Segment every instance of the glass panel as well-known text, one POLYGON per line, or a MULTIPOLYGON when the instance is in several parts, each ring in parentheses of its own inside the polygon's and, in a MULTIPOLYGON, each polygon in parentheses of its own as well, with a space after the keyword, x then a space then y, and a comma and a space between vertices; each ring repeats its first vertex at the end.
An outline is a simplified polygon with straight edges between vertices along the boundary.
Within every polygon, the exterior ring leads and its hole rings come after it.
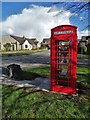
POLYGON ((56 62, 55 69, 55 80, 59 82, 58 83, 59 85, 68 86, 68 83, 70 76, 71 73, 69 72, 70 70, 70 66, 69 62, 71 61, 71 47, 70 46, 72 45, 72 41, 64 40, 59 40, 61 41, 57 40, 55 42, 55 64, 56 62))
POLYGON ((66 65, 58 65, 58 69, 68 69, 68 66, 66 65))
POLYGON ((68 63, 68 58, 66 57, 62 58, 61 56, 59 59, 58 57, 58 63, 68 63))
POLYGON ((68 69, 62 69, 62 68, 58 70, 58 74, 61 75, 65 76, 68 75, 68 69))
POLYGON ((68 83, 66 82, 58 82, 59 85, 64 86, 68 86, 68 83))

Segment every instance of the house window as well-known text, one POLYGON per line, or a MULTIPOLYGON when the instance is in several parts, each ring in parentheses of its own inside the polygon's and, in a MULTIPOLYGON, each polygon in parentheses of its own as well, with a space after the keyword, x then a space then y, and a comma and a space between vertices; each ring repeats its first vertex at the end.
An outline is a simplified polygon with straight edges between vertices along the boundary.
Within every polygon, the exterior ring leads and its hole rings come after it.
POLYGON ((25 48, 28 48, 28 45, 25 45, 25 48))

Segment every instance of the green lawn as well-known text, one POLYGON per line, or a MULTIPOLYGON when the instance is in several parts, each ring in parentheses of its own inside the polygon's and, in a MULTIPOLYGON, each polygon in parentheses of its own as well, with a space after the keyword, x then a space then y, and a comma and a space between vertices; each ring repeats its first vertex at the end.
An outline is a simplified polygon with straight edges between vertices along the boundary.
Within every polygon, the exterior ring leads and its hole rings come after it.
MULTIPOLYGON (((81 92, 75 96, 73 96, 61 95, 60 93, 44 92, 32 89, 27 89, 21 88, 21 89, 10 86, 3 86, 3 91, 2 101, 3 108, 2 106, 3 119, 8 118, 43 118, 41 119, 50 118, 63 118, 66 120, 72 118, 72 119, 75 118, 79 120, 82 118, 86 120, 89 119, 89 81, 88 79, 89 77, 88 68, 90 71, 90 67, 78 67, 77 72, 77 85, 79 85, 80 89, 83 89, 84 91, 85 92, 81 92)), ((25 71, 34 73, 40 75, 44 77, 49 77, 50 71, 50 66, 44 66, 40 67, 32 68, 25 69, 25 71)))
POLYGON ((49 77, 50 75, 50 65, 46 65, 48 66, 42 66, 29 68, 24 68, 23 72, 24 72, 23 76, 24 74, 24 78, 31 80, 37 77, 49 77))

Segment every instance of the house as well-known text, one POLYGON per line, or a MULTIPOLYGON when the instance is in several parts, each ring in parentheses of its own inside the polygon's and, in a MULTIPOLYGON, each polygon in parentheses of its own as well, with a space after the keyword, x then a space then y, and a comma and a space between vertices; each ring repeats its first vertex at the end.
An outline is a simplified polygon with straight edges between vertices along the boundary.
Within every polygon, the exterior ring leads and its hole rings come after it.
POLYGON ((7 43, 11 44, 11 50, 17 50, 19 48, 19 44, 16 40, 9 36, 0 36, 0 50, 4 50, 5 49, 4 45, 7 43))
POLYGON ((29 50, 36 49, 41 47, 41 43, 40 45, 39 41, 36 40, 36 38, 29 39, 31 38, 26 38, 25 36, 21 37, 9 35, 13 38, 19 43, 21 50, 29 50))
MULTIPOLYGON (((82 36, 81 41, 79 41, 78 48, 78 53, 81 53, 81 49, 80 45, 85 46, 86 46, 88 53, 89 55, 90 53, 90 46, 89 48, 90 44, 90 36, 82 36)), ((84 47, 84 49, 85 49, 85 48, 84 47)))
POLYGON ((82 36, 81 41, 82 42, 86 44, 84 45, 88 45, 88 43, 90 40, 90 36, 82 36))
POLYGON ((42 42, 41 41, 41 45, 43 48, 47 48, 50 49, 50 38, 44 38, 42 42))
POLYGON ((24 37, 25 36, 21 37, 15 36, 13 35, 9 35, 11 36, 2 36, 2 40, 0 39, 1 50, 4 50, 5 49, 4 46, 6 43, 10 43, 11 45, 11 50, 14 50, 12 51, 17 50, 29 50, 36 49, 41 47, 41 43, 40 45, 39 41, 36 40, 36 38, 32 38, 32 39, 24 37))

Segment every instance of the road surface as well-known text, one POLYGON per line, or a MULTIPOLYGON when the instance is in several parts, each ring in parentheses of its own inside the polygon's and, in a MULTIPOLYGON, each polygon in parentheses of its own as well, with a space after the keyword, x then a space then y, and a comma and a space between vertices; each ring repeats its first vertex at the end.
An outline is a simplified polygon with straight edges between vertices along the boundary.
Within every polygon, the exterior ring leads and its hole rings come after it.
POLYGON ((2 57, 2 62, 3 66, 6 66, 10 64, 18 64, 22 67, 29 67, 34 65, 35 66, 43 65, 48 64, 50 64, 50 51, 49 50, 45 50, 45 51, 35 53, 31 55, 26 55, 16 56, 2 57))
MULTIPOLYGON (((49 50, 45 50, 45 51, 35 53, 31 55, 26 55, 16 56, 2 57, 2 65, 6 67, 7 65, 14 64, 18 64, 22 67, 26 67, 37 66, 50 64, 50 51, 49 50)), ((78 65, 90 65, 90 58, 89 60, 87 59, 78 59, 78 65)))

